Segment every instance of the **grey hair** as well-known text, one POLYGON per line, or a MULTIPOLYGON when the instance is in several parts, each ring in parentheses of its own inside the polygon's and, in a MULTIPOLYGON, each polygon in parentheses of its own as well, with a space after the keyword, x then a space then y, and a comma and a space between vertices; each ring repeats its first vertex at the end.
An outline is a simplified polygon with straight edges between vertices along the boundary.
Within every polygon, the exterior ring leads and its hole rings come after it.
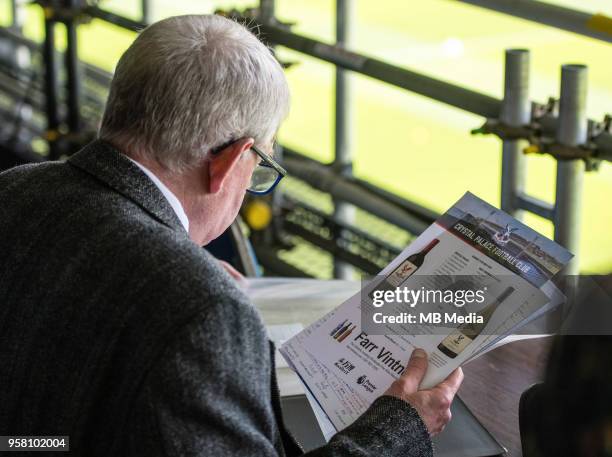
POLYGON ((113 79, 99 133, 100 138, 119 145, 138 155, 144 154, 155 159, 163 166, 172 171, 183 171, 202 161, 210 150, 232 140, 247 137, 253 137, 256 144, 263 145, 272 139, 289 110, 289 88, 282 68, 269 49, 244 26, 232 20, 216 15, 184 15, 162 20, 144 29, 119 60, 113 79))

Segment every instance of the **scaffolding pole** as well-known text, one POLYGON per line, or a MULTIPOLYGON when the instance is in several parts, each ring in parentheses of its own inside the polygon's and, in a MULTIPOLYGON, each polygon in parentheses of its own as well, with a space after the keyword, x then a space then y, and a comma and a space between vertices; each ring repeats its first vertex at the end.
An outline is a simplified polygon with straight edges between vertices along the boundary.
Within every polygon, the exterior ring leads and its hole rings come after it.
MULTIPOLYGON (((335 152, 333 167, 341 175, 347 177, 352 176, 352 139, 353 115, 352 98, 350 94, 351 86, 350 76, 347 71, 341 68, 336 68, 335 87, 335 136, 334 140, 335 152)), ((351 29, 354 23, 354 5, 353 0, 336 0, 336 45, 342 47, 350 47, 351 41, 351 29)), ((340 200, 334 198, 334 217, 338 222, 350 224, 354 222, 355 207, 340 200)), ((335 258, 334 263, 334 277, 342 279, 352 279, 354 271, 351 265, 335 258)))
POLYGON ((152 21, 152 9, 151 5, 150 0, 141 0, 141 18, 142 22, 146 24, 150 24, 152 21))
POLYGON ((11 0, 10 5, 11 3, 11 28, 15 31, 21 32, 23 27, 25 16, 25 12, 23 8, 23 4, 22 0, 11 0))
POLYGON ((260 0, 259 7, 259 13, 258 18, 265 24, 273 24, 275 21, 275 0, 260 0))
MULTIPOLYGON (((275 191, 267 197, 266 201, 270 204, 273 217, 269 226, 265 228, 261 234, 261 238, 267 245, 277 245, 282 241, 280 235, 284 230, 284 221, 281 215, 285 201, 285 197, 281 188, 277 187, 275 191)), ((274 24, 277 22, 275 17, 276 7, 276 0, 259 0, 259 11, 257 16, 257 20, 266 24, 274 24)), ((274 144, 273 154, 282 162, 284 157, 284 150, 278 143, 274 144)), ((269 43, 274 54, 276 55, 275 43, 269 43)))
MULTIPOLYGON (((612 134, 607 130, 600 131, 592 138, 588 138, 588 121, 585 114, 586 68, 579 65, 565 65, 562 72, 560 116, 551 112, 538 118, 538 138, 548 139, 555 136, 554 146, 568 147, 560 152, 550 152, 558 159, 556 197, 554 206, 524 193, 525 163, 521 155, 523 134, 511 133, 525 127, 528 132, 531 115, 528 88, 529 54, 524 50, 509 50, 506 54, 506 72, 504 96, 502 100, 364 55, 349 51, 346 46, 347 22, 350 0, 337 0, 337 43, 332 45, 294 33, 274 18, 274 0, 261 0, 258 17, 236 15, 236 19, 254 19, 260 23, 260 31, 270 44, 283 46, 333 64, 337 66, 335 160, 331 167, 315 166, 289 157, 285 165, 297 176, 331 194, 339 209, 344 205, 358 206, 414 233, 420 233, 424 227, 423 222, 355 182, 350 173, 351 161, 349 139, 351 135, 347 93, 346 70, 358 73, 489 119, 499 120, 504 128, 511 128, 510 134, 503 134, 502 185, 502 208, 519 218, 523 209, 554 221, 555 239, 577 255, 566 271, 578 272, 578 251, 580 207, 585 166, 583 159, 605 160, 612 161, 612 134), (595 146, 593 156, 583 155, 595 146)), ((49 143, 53 147, 52 134, 58 135, 59 117, 56 95, 57 77, 54 59, 53 17, 46 14, 45 24, 46 38, 43 49, 47 67, 46 78, 49 143)), ((84 9, 92 16, 131 30, 139 30, 147 25, 92 6, 84 9)), ((550 6, 531 0, 494 0, 486 2, 488 7, 511 3, 516 8, 512 14, 519 15, 516 9, 522 6, 532 8, 529 19, 536 20, 533 8, 550 6)), ((589 28, 612 33, 612 21, 602 15, 594 15, 598 21, 589 23, 589 28)), ((555 22, 561 19, 556 13, 546 19, 552 25, 569 30, 569 25, 563 27, 555 22)), ((458 0, 474 4, 485 3, 479 0, 458 0)), ((572 10, 555 7, 557 12, 563 10, 569 15, 572 10)))
POLYGON ((501 101, 493 97, 415 72, 411 70, 393 65, 377 59, 353 52, 307 37, 293 33, 278 25, 262 24, 261 30, 266 39, 275 44, 284 46, 302 53, 328 62, 349 70, 386 82, 390 84, 484 117, 495 118, 499 115, 501 101))
POLYGON ((47 124, 46 138, 48 142, 49 150, 49 159, 54 160, 59 158, 59 153, 57 141, 59 134, 60 120, 58 100, 58 74, 55 38, 55 22, 51 16, 53 11, 45 8, 44 29, 45 35, 43 45, 43 56, 45 71, 45 77, 44 84, 46 104, 47 124))
MULTIPOLYGON (((81 118, 80 114, 81 98, 81 80, 80 63, 78 55, 77 25, 75 16, 70 16, 65 20, 66 34, 66 50, 65 55, 66 77, 67 109, 67 125, 71 133, 78 133, 81 128, 81 118)), ((75 0, 69 0, 70 7, 76 9, 78 5, 75 0)))
POLYGON ((299 158, 294 155, 284 157, 283 165, 291 175, 325 192, 329 193, 332 197, 354 205, 413 234, 421 234, 433 221, 426 221, 421 217, 403 208, 399 205, 385 197, 375 194, 352 180, 339 176, 332 168, 308 159, 299 158))
POLYGON ((533 0, 456 0, 458 1, 534 22, 608 42, 612 42, 612 18, 600 13, 591 14, 552 4, 533 0))
MULTIPOLYGON (((557 174, 555 208, 554 213, 555 240, 572 252, 575 256, 565 270, 568 275, 575 275, 579 273, 579 262, 580 219, 584 173, 585 169, 584 161, 577 159, 571 160, 558 160, 557 165, 557 174)), ((562 66, 559 114, 559 119, 556 139, 561 145, 574 146, 584 144, 587 140, 586 100, 588 71, 586 66, 580 65, 566 65, 562 66)))
MULTIPOLYGON (((495 118, 499 115, 501 103, 499 99, 434 78, 332 45, 294 33, 276 21, 270 14, 274 12, 274 0, 261 0, 257 19, 260 23, 261 34, 270 44, 284 46, 302 53, 331 63, 343 69, 351 70, 398 87, 487 118, 495 118)), ((83 11, 91 16, 133 31, 138 31, 146 27, 145 23, 121 16, 94 6, 89 6, 83 11)), ((245 16, 244 20, 253 19, 245 16)))
MULTIPOLYGON (((456 85, 401 67, 310 38, 292 32, 275 20, 271 23, 264 24, 259 15, 256 19, 261 21, 260 27, 261 33, 270 44, 283 46, 335 65, 415 93, 440 102, 489 119, 496 119, 500 116, 502 101, 494 97, 456 85)), ((85 10, 87 14, 133 31, 138 31, 147 25, 95 7, 87 7, 85 10)), ((612 133, 603 131, 593 141, 598 148, 598 157, 603 160, 612 161, 612 133)), ((541 132, 543 136, 555 136, 557 120, 553 115, 547 119, 541 119, 541 132)), ((252 20, 251 15, 236 19, 252 20)), ((266 5, 271 0, 263 0, 266 5)))
MULTIPOLYGON (((522 49, 510 49, 505 52, 505 72, 504 95, 500 116, 500 120, 507 125, 513 127, 521 127, 527 125, 530 121, 529 78, 529 66, 530 60, 529 51, 522 49)), ((504 139, 502 145, 501 201, 501 209, 520 220, 522 215, 519 199, 524 192, 526 169, 525 158, 522 151, 526 145, 526 141, 518 139, 504 139)))

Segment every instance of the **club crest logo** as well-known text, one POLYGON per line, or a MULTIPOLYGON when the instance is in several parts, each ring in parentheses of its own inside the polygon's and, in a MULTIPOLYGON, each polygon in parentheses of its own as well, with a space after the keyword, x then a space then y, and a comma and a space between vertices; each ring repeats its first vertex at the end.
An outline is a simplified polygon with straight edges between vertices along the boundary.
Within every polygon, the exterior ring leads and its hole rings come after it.
POLYGON ((497 244, 501 246, 505 246, 510 241, 512 233, 518 230, 519 228, 511 227, 507 224, 504 231, 497 231, 493 236, 493 241, 497 244))

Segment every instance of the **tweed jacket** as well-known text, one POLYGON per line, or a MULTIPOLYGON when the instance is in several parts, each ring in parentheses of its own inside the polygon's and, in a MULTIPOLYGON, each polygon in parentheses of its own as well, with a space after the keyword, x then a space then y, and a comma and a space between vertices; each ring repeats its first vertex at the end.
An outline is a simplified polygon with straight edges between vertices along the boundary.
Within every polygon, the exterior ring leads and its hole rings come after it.
MULTIPOLYGON (((0 174, 0 435, 69 435, 71 455, 90 457, 129 456, 299 456, 303 452, 284 427, 274 373, 272 349, 258 313, 232 279, 204 249, 192 242, 165 197, 148 177, 122 153, 104 141, 96 140, 67 160, 20 166, 0 174)), ((399 399, 381 396, 361 418, 322 447, 307 454, 314 456, 432 456, 432 445, 425 426, 414 409, 399 399)))

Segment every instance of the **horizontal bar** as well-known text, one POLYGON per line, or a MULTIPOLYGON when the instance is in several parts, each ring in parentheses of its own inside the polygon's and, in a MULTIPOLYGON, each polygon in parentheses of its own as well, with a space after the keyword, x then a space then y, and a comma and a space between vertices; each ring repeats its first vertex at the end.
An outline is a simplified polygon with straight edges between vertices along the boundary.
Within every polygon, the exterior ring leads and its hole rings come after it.
POLYGON ((612 18, 599 13, 592 14, 535 0, 455 0, 465 3, 542 24, 608 42, 612 42, 612 18))
MULTIPOLYGON (((20 81, 8 76, 2 71, 2 65, 0 65, 0 91, 13 99, 17 103, 23 102, 30 106, 37 112, 44 116, 45 105, 43 87, 38 77, 35 81, 20 81)), ((91 91, 85 91, 84 95, 83 114, 87 113, 91 106, 97 106, 98 110, 94 110, 95 114, 92 116, 87 116, 89 121, 96 122, 99 117, 104 101, 97 97, 95 93, 91 91)))
MULTIPOLYGON (((369 57, 348 51, 340 47, 331 45, 303 36, 291 32, 276 24, 265 23, 258 26, 262 38, 275 44, 284 46, 329 62, 343 68, 357 72, 467 111, 486 117, 498 118, 501 103, 498 99, 403 68, 369 57)), ((84 11, 93 17, 107 21, 121 27, 134 31, 139 31, 147 25, 96 7, 88 7, 84 11)))
POLYGON ((283 46, 334 64, 338 66, 388 83, 395 86, 484 117, 491 118, 498 118, 501 107, 501 100, 466 88, 455 85, 397 66, 329 44, 291 32, 278 25, 260 24, 260 38, 273 44, 283 46))
POLYGON ((27 46, 30 50, 39 50, 40 45, 37 43, 29 39, 9 28, 4 27, 0 27, 0 37, 6 38, 16 42, 21 45, 27 46))
POLYGON ((287 277, 302 277, 313 278, 313 276, 280 259, 277 254, 277 250, 271 249, 269 247, 259 248, 257 244, 253 244, 253 248, 256 256, 260 264, 265 268, 268 273, 270 272, 287 277))
MULTIPOLYGON (((44 134, 44 127, 39 125, 38 126, 31 122, 25 122, 20 125, 20 129, 24 129, 29 131, 33 135, 40 136, 44 134)), ((9 111, 0 106, 0 119, 4 119, 8 122, 13 121, 15 117, 14 112, 9 111)), ((36 154, 39 158, 41 157, 36 154)))
POLYGON ((283 160, 283 164, 290 174, 329 194, 333 197, 354 205, 399 227, 404 229, 413 234, 419 234, 425 230, 429 224, 395 204, 366 190, 349 179, 339 175, 329 167, 311 160, 302 160, 295 155, 290 156, 286 155, 283 160))
MULTIPOLYGON (((399 207, 401 211, 407 212, 412 215, 427 226, 431 225, 440 215, 440 214, 430 209, 418 204, 399 195, 385 190, 369 182, 354 176, 350 175, 341 177, 345 180, 358 187, 363 191, 381 198, 399 207)), ((342 171, 333 167, 333 164, 325 164, 281 144, 284 158, 294 158, 306 164, 310 164, 314 167, 323 167, 340 176, 342 171)))
MULTIPOLYGON (((500 113, 501 100, 450 84, 372 59, 314 40, 291 33, 278 26, 261 25, 263 38, 272 40, 276 43, 352 70, 353 63, 361 58, 363 62, 371 62, 362 68, 363 71, 355 70, 361 73, 420 94, 489 118, 497 119, 500 113), (381 72, 391 78, 378 77, 381 72), (322 49, 325 56, 320 56, 322 49), (429 83, 434 85, 426 88, 429 83)), ((147 25, 95 7, 89 7, 85 10, 93 16, 129 30, 138 31, 147 25)), ((612 134, 604 131, 592 140, 598 148, 598 158, 612 162, 612 134)), ((33 49, 40 49, 38 44, 7 29, 0 27, 0 35, 14 40, 33 49)), ((542 134, 553 137, 556 133, 557 118, 550 115, 540 119, 542 134)), ((90 65, 84 65, 86 75, 101 83, 105 82, 99 71, 90 65)))
POLYGON ((334 240, 330 240, 308 230, 300 225, 285 219, 283 222, 283 228, 289 232, 330 253, 336 258, 348 263, 362 270, 371 275, 374 275, 380 272, 381 267, 366 259, 354 254, 349 251, 341 249, 334 240))
MULTIPOLYGON (((18 45, 22 45, 28 48, 32 52, 41 52, 41 44, 29 39, 18 33, 16 33, 12 30, 4 27, 0 27, 0 38, 5 38, 14 42, 18 45)), ((86 76, 100 84, 109 86, 112 79, 112 75, 97 67, 82 61, 86 76)), ((62 59, 64 54, 59 50, 58 53, 62 59)), ((23 68, 18 70, 23 71, 23 68)))
MULTIPOLYGON (((290 32, 281 25, 260 24, 259 28, 261 38, 348 69, 385 82, 484 117, 498 119, 501 111, 501 100, 481 93, 442 81, 356 53, 290 32)), ((87 7, 86 12, 95 17, 136 32, 148 25, 95 7, 87 7)), ((604 133, 595 139, 595 144, 604 149, 600 153, 600 159, 612 161, 612 139, 609 133, 604 133)), ((549 136, 555 136, 557 118, 552 117, 542 124, 542 132, 549 136)))
POLYGON ((118 26, 138 33, 149 25, 141 21, 134 20, 93 6, 90 6, 83 9, 85 13, 95 18, 100 19, 118 26))
MULTIPOLYGON (((366 192, 373 194, 400 207, 401 210, 412 214, 428 226, 436 220, 440 214, 414 202, 406 199, 394 193, 385 190, 357 177, 350 175, 344 179, 361 188, 366 192)), ((333 169, 333 164, 325 164, 281 144, 284 158, 294 158, 301 161, 306 164, 310 164, 315 167, 320 166, 333 171, 340 175, 342 170, 333 169)))
POLYGON ((552 221, 554 217, 554 207, 552 204, 523 193, 518 196, 517 206, 521 209, 525 210, 544 218, 552 221))
POLYGON ((353 182, 366 190, 395 204, 412 214, 416 216, 429 226, 440 216, 440 214, 432 210, 400 196, 394 193, 385 190, 365 180, 353 177, 353 182))
MULTIPOLYGON (((402 250, 391 243, 356 226, 352 222, 340 221, 335 220, 333 214, 328 214, 323 210, 313 206, 296 196, 285 193, 283 197, 288 208, 288 213, 292 219, 294 216, 291 212, 298 208, 304 211, 313 217, 322 219, 323 221, 321 225, 330 228, 330 232, 335 229, 350 233, 349 237, 360 237, 367 240, 368 243, 372 243, 374 251, 384 256, 384 252, 387 252, 389 258, 385 265, 398 255, 402 250)), ((297 218, 304 217, 297 214, 297 218)))

